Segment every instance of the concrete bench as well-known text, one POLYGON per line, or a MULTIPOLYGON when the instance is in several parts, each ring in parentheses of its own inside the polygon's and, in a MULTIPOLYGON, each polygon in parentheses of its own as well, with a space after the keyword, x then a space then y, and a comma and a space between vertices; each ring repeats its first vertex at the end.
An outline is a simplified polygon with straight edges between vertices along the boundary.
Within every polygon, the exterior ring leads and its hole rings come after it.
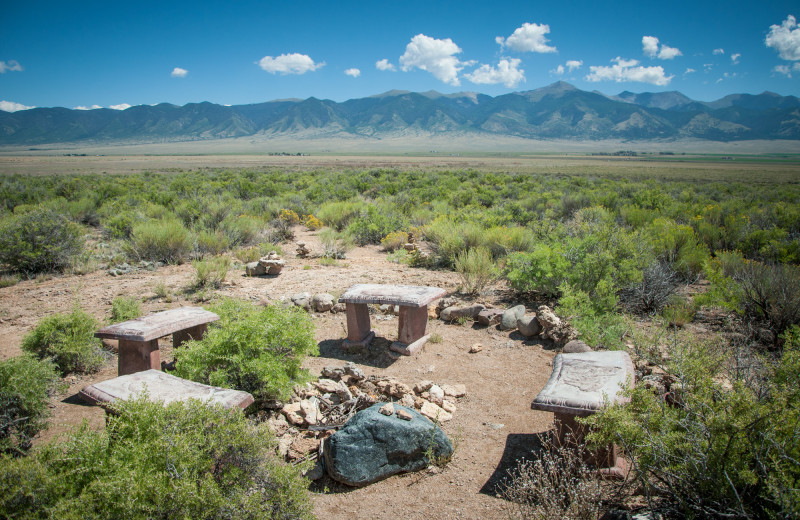
POLYGON ((95 332, 95 337, 119 340, 118 375, 125 375, 149 369, 161 370, 160 354, 158 347, 158 338, 173 334, 173 347, 177 348, 188 339, 201 339, 205 333, 208 323, 219 320, 219 315, 196 307, 180 307, 105 327, 95 332))
POLYGON ((428 304, 446 294, 445 290, 436 287, 375 284, 358 284, 351 286, 337 301, 346 304, 348 338, 345 341, 345 347, 359 346, 364 347, 370 343, 375 336, 371 328, 367 304, 386 304, 400 306, 398 340, 390 349, 405 355, 411 355, 420 349, 428 339, 426 332, 428 317, 428 304))
MULTIPOLYGON (((585 417, 593 414, 609 403, 626 403, 629 399, 621 395, 623 387, 634 384, 635 376, 633 364, 629 355, 621 351, 605 351, 555 355, 553 363, 552 374, 542 391, 537 395, 532 404, 533 409, 554 412, 558 440, 562 443, 583 443, 587 428, 574 420, 578 417, 585 417)), ((588 462, 601 469, 601 473, 616 477, 624 477, 627 472, 627 462, 619 455, 617 446, 613 445, 590 454, 588 462)))
POLYGON ((119 400, 127 400, 138 397, 146 390, 151 401, 160 401, 166 404, 177 401, 186 401, 190 399, 196 399, 212 404, 220 404, 226 408, 245 408, 254 402, 252 395, 246 392, 215 387, 183 379, 154 369, 133 373, 84 387, 79 393, 80 397, 89 403, 103 406, 119 400))

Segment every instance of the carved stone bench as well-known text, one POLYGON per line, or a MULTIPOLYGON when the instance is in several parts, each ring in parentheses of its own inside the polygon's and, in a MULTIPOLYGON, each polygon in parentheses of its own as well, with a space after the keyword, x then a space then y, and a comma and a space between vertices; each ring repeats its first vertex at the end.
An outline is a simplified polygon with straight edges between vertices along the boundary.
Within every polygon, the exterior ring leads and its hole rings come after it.
MULTIPOLYGON (((605 351, 555 355, 553 363, 552 374, 542 391, 537 395, 532 404, 533 409, 554 412, 558 440, 562 443, 583 443, 587 428, 574 420, 578 417, 585 417, 593 414, 609 403, 626 403, 629 399, 621 395, 621 391, 625 386, 634 384, 635 376, 633 364, 628 353, 620 351, 605 351)), ((627 472, 627 462, 619 455, 617 446, 613 445, 590 454, 588 462, 601 469, 601 473, 614 477, 624 477, 627 472)))
POLYGON ((160 354, 158 347, 158 338, 173 334, 173 347, 177 348, 188 339, 201 339, 207 329, 207 324, 220 319, 217 314, 195 307, 180 307, 105 327, 95 332, 95 337, 119 340, 118 359, 118 375, 125 375, 149 369, 161 370, 160 354))
POLYGON ((161 401, 167 404, 177 401, 185 401, 191 399, 197 399, 212 404, 220 404, 226 408, 245 408, 254 402, 252 395, 246 392, 210 386, 180 378, 154 369, 133 373, 84 387, 79 393, 80 397, 91 404, 107 405, 118 400, 127 400, 139 396, 146 390, 151 401, 161 401))
POLYGON ((445 290, 436 287, 375 284, 358 284, 351 286, 337 301, 346 304, 348 336, 344 343, 345 348, 356 346, 366 347, 376 335, 371 329, 367 304, 387 304, 400 306, 398 340, 390 349, 405 355, 411 355, 420 349, 428 339, 426 332, 428 317, 428 304, 446 294, 445 290))

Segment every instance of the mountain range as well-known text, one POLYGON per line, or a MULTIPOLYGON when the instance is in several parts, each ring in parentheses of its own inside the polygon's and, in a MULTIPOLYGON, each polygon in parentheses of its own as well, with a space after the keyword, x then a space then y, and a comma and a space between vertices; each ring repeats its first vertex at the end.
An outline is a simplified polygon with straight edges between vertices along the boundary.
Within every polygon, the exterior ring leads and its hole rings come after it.
POLYGON ((314 98, 278 100, 248 105, 226 106, 205 102, 179 106, 168 103, 134 106, 122 111, 109 109, 77 110, 62 108, 37 108, 15 112, 0 112, 0 145, 36 145, 56 143, 95 142, 105 143, 187 141, 249 136, 277 136, 386 138, 407 135, 489 134, 541 140, 554 139, 599 140, 605 139, 662 140, 690 138, 723 141, 766 139, 800 140, 800 98, 767 92, 758 95, 734 94, 712 102, 695 101, 678 92, 641 93, 623 92, 615 96, 581 90, 565 82, 558 82, 543 88, 492 97, 475 93, 442 94, 434 91, 420 93, 396 90, 373 96, 339 102, 314 98))

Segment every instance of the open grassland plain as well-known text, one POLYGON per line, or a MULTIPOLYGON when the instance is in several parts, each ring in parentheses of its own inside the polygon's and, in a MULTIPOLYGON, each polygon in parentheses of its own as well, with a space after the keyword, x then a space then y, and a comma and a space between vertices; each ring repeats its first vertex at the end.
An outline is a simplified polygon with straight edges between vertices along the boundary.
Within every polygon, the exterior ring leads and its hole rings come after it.
MULTIPOLYGON (((598 442, 623 444, 636 468, 626 489, 598 489, 589 498, 599 509, 651 507, 672 515, 718 518, 791 517, 800 513, 797 432, 792 429, 800 418, 800 273, 800 159, 791 155, 640 155, 631 157, 505 152, 501 155, 260 155, 0 155, 0 363, 33 351, 56 362, 60 387, 49 392, 49 424, 14 456, 32 457, 86 420, 90 430, 106 428, 105 413, 78 400, 80 388, 116 376, 117 358, 112 344, 82 364, 64 364, 64 351, 81 361, 75 335, 44 341, 54 329, 86 329, 131 315, 190 305, 209 306, 233 298, 254 305, 277 306, 299 292, 340 294, 356 282, 443 287, 460 307, 476 304, 504 308, 523 303, 530 314, 545 303, 570 325, 573 334, 596 350, 625 349, 635 358, 640 385, 632 391, 632 405, 597 415, 598 442), (274 250, 287 261, 279 276, 246 277, 245 266, 274 250), (311 254, 294 255, 301 241, 311 254), (404 249, 412 235, 418 250, 404 249)), ((306 325, 320 354, 295 359, 314 378, 326 367, 352 361, 368 375, 389 376, 409 385, 425 380, 468 388, 451 420, 441 425, 457 446, 449 464, 391 478, 355 490, 326 478, 306 485, 317 518, 485 519, 524 516, 538 505, 511 501, 501 485, 521 460, 539 458, 540 436, 553 428, 553 413, 531 410, 531 402, 550 377, 553 359, 563 343, 463 320, 446 323, 432 315, 427 326, 433 340, 412 357, 390 357, 387 346, 397 338, 398 316, 375 309, 370 321, 378 337, 364 353, 347 353, 340 348, 347 331, 345 314, 313 311, 306 325)), ((170 369, 182 359, 163 338, 160 357, 170 369)), ((567 504, 555 517, 572 518, 583 508, 567 504)))

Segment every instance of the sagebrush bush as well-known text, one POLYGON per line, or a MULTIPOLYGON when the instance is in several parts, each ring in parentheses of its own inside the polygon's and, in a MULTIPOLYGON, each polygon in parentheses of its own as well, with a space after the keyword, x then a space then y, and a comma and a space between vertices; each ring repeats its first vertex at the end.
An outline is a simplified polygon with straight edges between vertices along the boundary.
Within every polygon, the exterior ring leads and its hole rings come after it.
POLYGON ((12 271, 30 275, 44 272, 63 271, 71 266, 82 250, 84 242, 82 228, 62 215, 46 208, 33 208, 29 211, 4 217, 0 221, 0 264, 4 264, 12 271))
POLYGON ((94 333, 98 328, 98 323, 94 318, 76 306, 70 313, 53 315, 43 318, 32 331, 24 337, 21 347, 23 351, 31 353, 41 359, 50 358, 62 374, 75 373, 87 373, 95 371, 102 365, 105 359, 102 352, 100 340, 94 337, 94 333))
POLYGON ((201 256, 209 255, 214 256, 219 255, 228 250, 230 246, 230 242, 227 236, 219 231, 209 232, 211 231, 203 230, 197 234, 196 243, 196 251, 201 256))
POLYGON ((233 247, 250 245, 256 243, 263 233, 266 226, 264 222, 259 218, 247 215, 240 215, 236 217, 230 216, 223 220, 219 227, 229 246, 233 247))
POLYGON ((320 232, 319 237, 322 250, 322 257, 326 259, 344 259, 349 251, 353 249, 354 245, 352 237, 347 232, 337 232, 331 229, 327 229, 320 232))
POLYGON ((215 289, 221 287, 231 267, 232 262, 229 256, 218 256, 212 258, 201 260, 195 260, 192 264, 195 269, 194 286, 198 288, 210 288, 215 289))
POLYGON ((312 214, 304 216, 304 224, 307 229, 312 231, 321 229, 324 225, 323 222, 312 214))
POLYGON ((328 226, 333 228, 338 231, 344 230, 353 218, 355 218, 361 211, 367 207, 366 203, 358 201, 330 201, 321 205, 317 211, 317 216, 328 226))
POLYGON ((313 515, 306 482, 297 469, 278 461, 274 451, 274 437, 266 423, 257 424, 247 419, 241 411, 209 406, 199 401, 175 402, 166 405, 147 401, 146 397, 116 403, 105 430, 97 432, 85 426, 69 435, 63 442, 49 444, 28 457, 13 459, 0 459, 0 518, 114 519, 191 518, 242 519, 311 519, 313 515))
POLYGON ((51 414, 48 406, 50 394, 54 391, 60 379, 52 363, 48 360, 38 360, 26 354, 20 356, 0 361, 0 454, 21 455, 31 447, 32 440, 39 431, 47 427, 47 419, 51 414))
POLYGON ((112 306, 110 320, 111 323, 118 323, 134 319, 139 317, 142 315, 142 311, 140 301, 131 297, 117 296, 112 301, 112 306))
POLYGON ((661 311, 668 302, 675 290, 678 281, 676 273, 666 261, 656 261, 643 270, 641 282, 635 284, 624 289, 620 293, 621 303, 631 312, 644 314, 657 313, 661 311))
POLYGON ((254 395, 259 404, 271 399, 284 399, 288 397, 294 384, 305 382, 309 375, 301 366, 305 356, 318 353, 313 324, 309 315, 300 309, 277 306, 261 307, 251 303, 233 299, 225 299, 210 309, 220 315, 220 320, 211 325, 202 340, 188 342, 176 353, 176 375, 202 383, 247 391, 254 395))
POLYGON ((162 220, 153 220, 137 224, 132 229, 130 242, 125 246, 128 253, 139 260, 158 261, 170 264, 180 264, 188 258, 193 248, 193 238, 191 233, 179 220, 167 218, 162 220))
POLYGON ((470 249, 465 252, 458 254, 455 261, 455 268, 462 280, 462 288, 466 293, 473 294, 481 292, 497 279, 499 272, 492 256, 492 253, 486 248, 481 247, 470 249))
POLYGON ((399 249, 402 249, 404 245, 408 242, 408 233, 403 231, 398 231, 390 233, 381 239, 380 243, 383 249, 388 252, 393 252, 399 249))

